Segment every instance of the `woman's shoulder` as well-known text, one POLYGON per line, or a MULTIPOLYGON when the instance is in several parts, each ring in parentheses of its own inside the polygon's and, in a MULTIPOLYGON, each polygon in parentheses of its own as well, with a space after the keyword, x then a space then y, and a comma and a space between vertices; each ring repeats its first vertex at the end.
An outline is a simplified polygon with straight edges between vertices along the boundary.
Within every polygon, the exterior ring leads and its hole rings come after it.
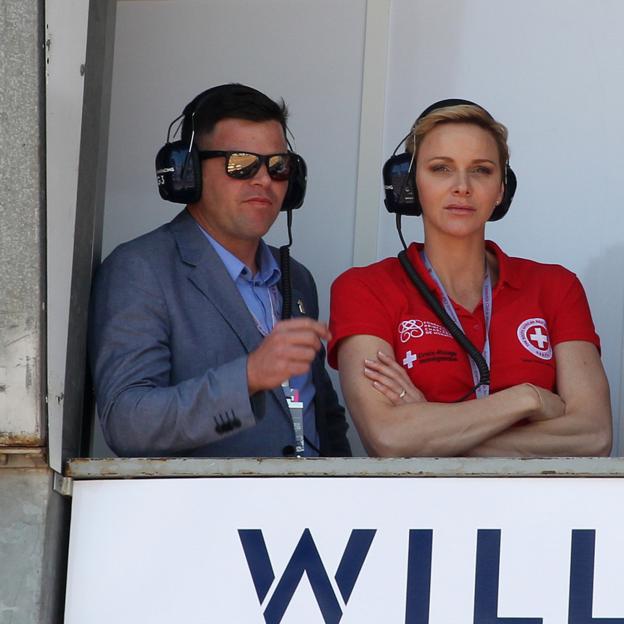
POLYGON ((339 287, 359 283, 381 285, 378 281, 386 279, 391 279, 401 272, 401 267, 397 257, 389 257, 365 266, 358 266, 349 268, 337 277, 334 282, 334 286, 339 287))
POLYGON ((544 284, 549 284, 554 286, 578 280, 577 276, 570 270, 560 264, 540 262, 535 260, 507 255, 494 243, 488 241, 488 249, 494 252, 498 260, 499 274, 499 279, 520 287, 538 282, 544 284))

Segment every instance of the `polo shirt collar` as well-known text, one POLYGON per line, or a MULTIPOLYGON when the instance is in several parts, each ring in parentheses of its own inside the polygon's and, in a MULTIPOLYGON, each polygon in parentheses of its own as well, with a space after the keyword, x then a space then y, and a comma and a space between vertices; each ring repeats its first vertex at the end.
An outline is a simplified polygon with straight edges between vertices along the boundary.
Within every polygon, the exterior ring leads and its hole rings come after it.
POLYGON ((496 287, 497 290, 503 283, 515 289, 521 289, 521 284, 518 275, 514 274, 511 264, 512 259, 508 255, 504 253, 498 245, 492 241, 486 239, 486 248, 495 254, 498 261, 498 281, 496 287))
MULTIPOLYGON (((496 292, 504 283, 517 290, 521 287, 517 276, 513 274, 510 257, 502 251, 498 245, 492 241, 486 240, 486 248, 495 254, 498 262, 498 281, 495 288, 496 292)), ((416 267, 419 274, 425 281, 429 288, 437 291, 438 287, 426 268, 422 260, 420 253, 424 247, 424 243, 414 242, 408 248, 408 256, 413 265, 416 267)))

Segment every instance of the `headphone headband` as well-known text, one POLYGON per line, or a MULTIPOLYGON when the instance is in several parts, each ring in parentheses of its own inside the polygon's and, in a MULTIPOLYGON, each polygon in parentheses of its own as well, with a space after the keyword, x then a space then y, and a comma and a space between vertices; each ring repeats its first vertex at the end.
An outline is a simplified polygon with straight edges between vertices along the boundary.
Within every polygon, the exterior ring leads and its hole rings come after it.
POLYGON ((482 106, 474 102, 468 100, 456 98, 449 98, 434 103, 427 107, 419 116, 416 121, 418 122, 432 112, 439 109, 455 106, 466 105, 477 107, 487 114, 490 119, 494 119, 492 115, 482 106))

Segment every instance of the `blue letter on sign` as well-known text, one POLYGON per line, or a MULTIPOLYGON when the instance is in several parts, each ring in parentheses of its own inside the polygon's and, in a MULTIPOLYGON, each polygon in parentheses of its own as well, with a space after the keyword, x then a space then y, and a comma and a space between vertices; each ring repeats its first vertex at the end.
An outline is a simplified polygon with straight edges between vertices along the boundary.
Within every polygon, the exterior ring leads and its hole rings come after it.
MULTIPOLYGON (((264 612, 265 624, 276 624, 280 623, 305 571, 322 614, 325 624, 338 624, 342 616, 341 609, 309 529, 305 529, 264 612)), ((377 530, 353 530, 342 557, 335 576, 336 583, 346 605, 349 599, 375 534, 377 530)), ((258 597, 262 605, 275 578, 275 577, 261 529, 249 530, 239 530, 239 535, 258 597)))
POLYGON ((572 530, 570 581, 569 610, 568 620, 569 624, 624 624, 624 618, 592 618, 593 606, 594 558, 595 548, 595 530, 572 530))
POLYGON ((475 585, 474 624, 542 624, 543 618, 510 618, 497 616, 498 602, 500 552, 500 530, 478 530, 475 585))
POLYGON ((406 613, 405 624, 429 624, 431 570, 432 548, 432 530, 409 530, 408 569, 407 580, 406 613))

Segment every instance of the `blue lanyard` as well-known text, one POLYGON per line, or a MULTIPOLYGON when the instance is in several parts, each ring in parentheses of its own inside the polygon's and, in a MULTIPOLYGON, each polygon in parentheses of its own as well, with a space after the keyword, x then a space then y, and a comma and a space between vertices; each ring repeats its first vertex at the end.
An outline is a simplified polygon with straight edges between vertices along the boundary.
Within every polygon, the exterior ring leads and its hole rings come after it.
MULTIPOLYGON (((486 267, 482 293, 482 302, 485 320, 485 340, 482 354, 489 368, 490 366, 490 349, 489 338, 490 324, 492 313, 492 287, 489 269, 486 261, 486 267)), ((436 273, 424 249, 419 252, 425 266, 441 292, 443 306, 445 310, 459 328, 465 333, 452 303, 442 283, 436 273)), ((480 375, 478 367, 471 357, 468 357, 471 368, 473 380, 475 386, 480 382, 480 375)), ((489 396, 490 384, 477 387, 475 392, 477 399, 489 396)))

